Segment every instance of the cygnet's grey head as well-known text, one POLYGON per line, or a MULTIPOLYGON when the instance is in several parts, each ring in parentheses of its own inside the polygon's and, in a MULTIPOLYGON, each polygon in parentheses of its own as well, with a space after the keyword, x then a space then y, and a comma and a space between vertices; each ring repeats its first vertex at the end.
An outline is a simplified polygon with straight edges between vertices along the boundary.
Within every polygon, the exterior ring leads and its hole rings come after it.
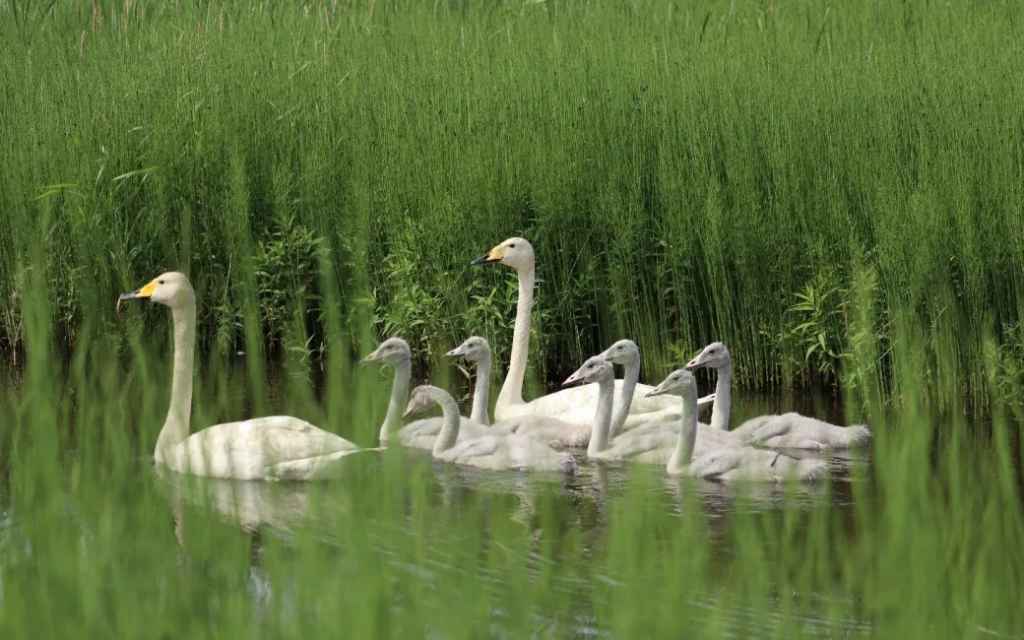
POLYGON ((573 374, 572 374, 563 382, 563 386, 570 385, 576 383, 588 383, 599 382, 610 379, 614 379, 614 374, 613 365, 601 355, 589 357, 573 374))
POLYGON ((374 362, 379 362, 393 366, 411 360, 411 350, 408 344, 404 339, 397 337, 392 337, 384 341, 372 352, 365 357, 362 361, 367 363, 374 362))
POLYGON ((705 367, 717 369, 731 364, 731 357, 729 351, 723 342, 713 342, 705 347, 700 353, 687 363, 686 368, 693 369, 701 367, 705 367))

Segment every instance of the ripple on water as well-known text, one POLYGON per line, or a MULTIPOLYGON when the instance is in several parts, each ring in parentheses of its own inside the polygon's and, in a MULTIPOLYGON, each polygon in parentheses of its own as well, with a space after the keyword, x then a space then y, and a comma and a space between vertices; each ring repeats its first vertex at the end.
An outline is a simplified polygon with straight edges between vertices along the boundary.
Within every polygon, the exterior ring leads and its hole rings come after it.
MULTIPOLYGON (((609 590, 629 589, 629 581, 582 567, 577 571, 550 571, 557 562, 541 546, 542 525, 580 534, 583 563, 602 548, 613 504, 634 500, 647 501, 677 518, 687 517, 696 504, 708 519, 713 554, 729 555, 726 533, 731 515, 771 512, 786 509, 808 510, 825 507, 852 511, 853 493, 850 488, 862 478, 858 470, 870 462, 866 454, 830 456, 832 482, 797 486, 758 485, 734 486, 720 483, 668 478, 657 467, 635 467, 625 463, 592 463, 580 456, 579 472, 571 477, 510 471, 497 473, 437 463, 425 452, 407 452, 411 472, 427 478, 432 504, 456 510, 465 502, 490 495, 516 498, 502 505, 509 519, 530 531, 534 541, 521 549, 503 549, 504 554, 522 553, 528 576, 543 577, 563 601, 576 603, 577 609, 571 618, 572 629, 559 629, 556 635, 609 637, 593 613, 594 582, 609 590), (555 524, 538 514, 542 501, 555 501, 555 524)), ((371 544, 398 580, 414 581, 429 588, 471 577, 497 602, 507 588, 507 577, 484 562, 474 566, 457 556, 458 544, 428 545, 421 555, 410 555, 417 529, 386 514, 379 520, 354 507, 359 499, 343 482, 321 485, 233 481, 190 478, 171 473, 156 472, 172 505, 185 501, 209 510, 251 532, 267 531, 287 542, 298 533, 321 544, 343 547, 347 543, 334 525, 339 518, 357 514, 371 544)), ((870 626, 862 621, 777 612, 766 615, 764 610, 731 605, 714 594, 700 593, 685 605, 694 622, 721 625, 733 638, 759 635, 795 622, 807 635, 856 635, 870 633, 870 626)), ((262 606, 291 587, 272 583, 271 578, 255 567, 252 595, 262 606)), ((810 610, 830 611, 851 609, 850 603, 838 603, 819 594, 802 595, 810 610)), ((14 520, 8 511, 0 512, 0 547, 4 547, 14 520)), ((567 621, 547 617, 539 610, 533 612, 539 628, 553 629, 567 621)), ((504 610, 493 608, 493 634, 500 637, 504 610)), ((467 536, 471 533, 455 530, 444 535, 467 536)), ((0 569, 0 604, 3 597, 3 573, 0 569)), ((484 544, 503 544, 492 538, 484 544)))

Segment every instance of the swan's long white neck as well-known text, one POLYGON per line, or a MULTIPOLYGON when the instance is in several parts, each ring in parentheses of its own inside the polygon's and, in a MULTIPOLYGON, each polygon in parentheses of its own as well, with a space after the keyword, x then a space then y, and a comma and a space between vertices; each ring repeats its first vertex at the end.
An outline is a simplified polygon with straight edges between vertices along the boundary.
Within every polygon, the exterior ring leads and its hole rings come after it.
POLYGON ((682 410, 681 427, 676 447, 667 464, 667 471, 671 474, 679 474, 690 464, 695 446, 697 431, 697 392, 695 386, 691 386, 682 397, 682 410))
POLYGON ((508 372, 496 402, 499 407, 524 403, 522 393, 529 347, 531 314, 534 294, 535 268, 533 264, 518 272, 519 288, 515 324, 508 372))
POLYGON ((712 428, 725 431, 729 430, 730 413, 731 405, 731 388, 732 366, 730 361, 717 369, 716 395, 714 400, 710 425, 712 428))
POLYGON ((435 440, 433 448, 433 455, 437 456, 454 446, 458 437, 460 422, 460 417, 457 403, 451 395, 437 387, 429 387, 429 396, 442 407, 443 417, 443 426, 435 440))
POLYGON ((193 388, 194 354, 196 327, 196 307, 194 298, 189 297, 179 306, 171 307, 174 332, 174 349, 172 383, 170 405, 166 419, 157 439, 154 457, 159 463, 164 460, 164 451, 184 441, 189 436, 191 403, 193 388))
POLYGON ((621 431, 623 425, 628 417, 631 406, 634 391, 639 379, 640 367, 640 363, 638 359, 625 364, 624 376, 619 398, 619 402, 615 406, 615 411, 609 428, 608 435, 609 440, 615 437, 615 435, 621 431))
POLYGON ((491 365, 491 358, 489 354, 478 360, 476 367, 476 379, 474 389, 472 409, 470 419, 475 422, 482 425, 489 425, 491 422, 488 414, 489 396, 489 388, 491 365))
POLYGON ((394 373, 392 389, 387 412, 378 436, 380 445, 387 445, 390 432, 398 429, 401 425, 401 416, 408 399, 411 376, 411 360, 405 359, 393 365, 394 373))
POLYGON ((608 378, 598 381, 599 392, 598 402, 587 451, 588 456, 593 456, 607 448, 614 395, 614 378, 608 378))

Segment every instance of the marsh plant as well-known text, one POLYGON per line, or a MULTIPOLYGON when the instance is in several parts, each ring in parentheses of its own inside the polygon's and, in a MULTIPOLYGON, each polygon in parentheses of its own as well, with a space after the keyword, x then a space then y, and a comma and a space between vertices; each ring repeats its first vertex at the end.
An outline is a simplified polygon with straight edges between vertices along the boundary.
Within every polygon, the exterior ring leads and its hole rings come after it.
MULTIPOLYGON (((11 363, 24 344, 20 272, 43 267, 52 292, 55 337, 65 354, 92 320, 82 313, 159 268, 185 268, 217 314, 201 321, 201 342, 222 352, 263 350, 275 360, 302 345, 281 346, 303 298, 313 356, 326 344, 323 314, 317 311, 318 251, 330 254, 343 331, 354 344, 375 316, 377 331, 406 331, 431 354, 481 329, 475 323, 508 293, 508 278, 468 270, 467 261, 506 236, 527 235, 537 247, 545 346, 539 353, 541 386, 565 376, 575 359, 629 334, 665 368, 667 344, 692 348, 718 338, 734 346, 740 380, 750 389, 842 383, 849 340, 842 316, 858 313, 850 296, 855 261, 876 274, 875 317, 908 316, 934 361, 939 346, 955 340, 955 368, 972 389, 986 380, 985 334, 1003 341, 1002 327, 1020 323, 1022 230, 1017 67, 1016 24, 1021 8, 1008 2, 977 12, 964 3, 826 7, 738 5, 710 0, 698 3, 600 6, 583 3, 206 3, 4 3, 1 75, 4 84, 0 205, 0 346, 11 363), (28 247, 39 237, 47 244, 44 264, 31 265, 28 247)), ((489 337, 500 352, 511 328, 494 317, 489 337)))

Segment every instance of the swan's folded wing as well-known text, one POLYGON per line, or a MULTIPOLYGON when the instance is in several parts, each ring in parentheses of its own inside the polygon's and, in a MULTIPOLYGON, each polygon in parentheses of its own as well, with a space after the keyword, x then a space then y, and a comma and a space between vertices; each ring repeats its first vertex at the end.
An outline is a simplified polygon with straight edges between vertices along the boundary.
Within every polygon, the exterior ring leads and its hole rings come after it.
POLYGON ((637 462, 654 463, 660 463, 662 459, 667 459, 678 440, 678 435, 667 428, 663 430, 651 430, 641 434, 625 433, 613 439, 609 447, 600 453, 599 457, 607 459, 632 460, 637 462))
POLYGON ((434 417, 417 420, 404 425, 398 432, 400 438, 411 438, 421 436, 436 436, 440 431, 443 425, 443 419, 434 417))
POLYGON ((176 471, 211 477, 243 479, 261 479, 268 466, 291 460, 297 460, 357 448, 354 444, 297 418, 286 416, 273 416, 210 426, 192 435, 182 443, 169 448, 165 455, 165 462, 176 471))
POLYGON ((793 423, 784 415, 780 416, 771 416, 750 432, 748 442, 752 444, 763 444, 771 438, 782 436, 790 432, 793 423))
MULTIPOLYGON (((399 441, 405 446, 420 448, 431 448, 443 425, 443 418, 427 418, 410 423, 399 430, 398 435, 399 441)), ((460 417, 460 426, 458 440, 460 441, 482 437, 490 434, 491 427, 481 425, 464 417, 460 417)))
POLYGON ((688 467, 692 476, 708 479, 719 478, 737 469, 742 462, 743 456, 739 450, 723 449, 709 452, 694 458, 688 467))
POLYGON ((536 439, 513 435, 505 440, 506 445, 507 463, 510 468, 555 471, 575 471, 575 461, 571 454, 558 450, 536 439))
POLYGON ((749 443, 751 438, 756 431, 773 420, 780 416, 772 414, 755 417, 749 419, 737 427, 730 430, 730 433, 744 443, 749 443))
MULTIPOLYGON (((598 384, 590 383, 557 391, 530 401, 521 409, 516 409, 514 415, 522 415, 545 416, 560 419, 573 424, 588 425, 592 422, 598 401, 598 384)), ((635 388, 629 415, 658 412, 668 410, 678 410, 678 399, 667 396, 646 397, 647 393, 654 388, 650 386, 641 384, 635 388)), ((623 383, 622 380, 615 380, 615 395, 619 394, 623 383)), ((511 416, 502 415, 503 420, 511 416)))
POLYGON ((344 450, 325 455, 296 460, 292 460, 268 466, 265 471, 265 475, 268 479, 301 481, 320 480, 335 478, 341 473, 344 464, 350 456, 367 453, 385 451, 383 447, 376 448, 344 450))
POLYGON ((767 421, 749 433, 749 443, 770 447, 818 450, 832 448, 840 449, 861 446, 870 441, 870 432, 862 425, 845 427, 793 412, 789 412, 778 416, 766 416, 767 421))
POLYGON ((494 437, 485 437, 481 438, 466 440, 458 442, 451 448, 444 452, 442 457, 447 460, 458 462, 461 460, 491 455, 497 451, 499 446, 499 439, 494 437))
POLYGON ((269 465, 292 460, 299 460, 344 451, 352 451, 360 449, 355 444, 337 435, 318 428, 309 423, 290 416, 272 416, 249 420, 240 424, 249 424, 249 428, 255 433, 264 444, 266 455, 265 463, 269 465))

